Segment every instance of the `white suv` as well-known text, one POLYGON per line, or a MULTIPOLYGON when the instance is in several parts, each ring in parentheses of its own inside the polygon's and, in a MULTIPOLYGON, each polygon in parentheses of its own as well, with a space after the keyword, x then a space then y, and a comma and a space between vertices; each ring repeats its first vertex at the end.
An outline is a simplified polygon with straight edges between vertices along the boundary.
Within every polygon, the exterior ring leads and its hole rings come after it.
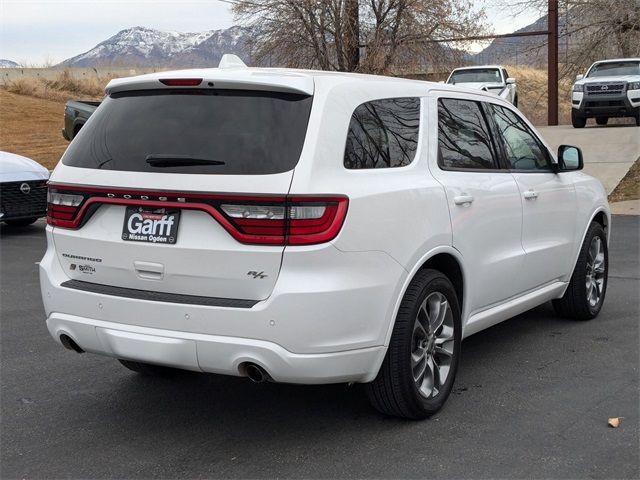
POLYGON ((376 409, 392 415, 421 419, 439 410, 452 390, 463 338, 551 299, 562 315, 582 319, 595 318, 603 304, 607 283, 607 247, 610 215, 605 192, 599 182, 579 171, 583 159, 575 147, 561 147, 558 161, 526 119, 510 104, 491 94, 433 83, 354 74, 273 69, 221 68, 158 73, 109 82, 106 98, 69 147, 51 178, 47 233, 48 249, 40 264, 42 292, 50 334, 69 349, 111 356, 140 373, 164 373, 182 369, 305 384, 363 382, 376 409))

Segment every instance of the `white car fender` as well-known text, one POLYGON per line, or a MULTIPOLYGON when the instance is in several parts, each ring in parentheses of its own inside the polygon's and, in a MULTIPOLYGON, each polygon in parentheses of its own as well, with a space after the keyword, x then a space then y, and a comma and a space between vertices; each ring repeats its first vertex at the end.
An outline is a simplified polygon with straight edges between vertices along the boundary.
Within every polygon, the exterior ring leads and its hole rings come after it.
MULTIPOLYGON (((404 296, 411 282, 414 278, 416 274, 425 264, 430 259, 439 254, 446 253, 454 257, 457 261, 461 270, 463 279, 463 285, 467 285, 467 275, 465 270, 463 258, 459 251, 452 246, 448 245, 442 245, 434 248, 425 253, 414 266, 405 278, 401 289, 397 296, 395 305, 392 311, 392 317, 390 318, 388 330, 385 337, 384 346, 388 347, 401 303, 404 296)), ((461 312, 461 316, 463 331, 466 321, 467 312, 466 310, 468 291, 465 287, 464 292, 462 302, 463 307, 461 312)))

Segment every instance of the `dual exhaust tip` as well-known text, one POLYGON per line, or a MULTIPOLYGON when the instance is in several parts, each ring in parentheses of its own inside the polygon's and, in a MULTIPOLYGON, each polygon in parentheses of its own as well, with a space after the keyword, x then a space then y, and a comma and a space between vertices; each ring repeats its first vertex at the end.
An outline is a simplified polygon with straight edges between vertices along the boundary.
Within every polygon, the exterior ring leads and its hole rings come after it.
POLYGON ((252 382, 256 383, 260 383, 271 380, 270 376, 263 367, 253 363, 245 363, 243 370, 246 375, 252 382))
POLYGON ((84 351, 72 338, 65 334, 61 334, 59 338, 61 343, 66 349, 74 351, 78 353, 84 353, 84 351))

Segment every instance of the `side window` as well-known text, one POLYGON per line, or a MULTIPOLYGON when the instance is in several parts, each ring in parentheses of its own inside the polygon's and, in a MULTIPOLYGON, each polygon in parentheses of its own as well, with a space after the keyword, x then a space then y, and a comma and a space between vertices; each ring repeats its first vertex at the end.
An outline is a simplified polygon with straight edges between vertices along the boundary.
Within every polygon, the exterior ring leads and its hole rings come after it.
POLYGON ((509 109, 495 105, 490 106, 499 133, 504 144, 506 160, 510 169, 519 170, 549 170, 550 168, 548 156, 544 147, 531 131, 523 120, 519 116, 509 109))
POLYGON ((344 156, 344 166, 348 169, 364 169, 402 167, 411 164, 417 149, 420 119, 420 98, 407 97, 371 101, 358 106, 352 114, 348 132, 344 156))
POLYGON ((438 162, 441 167, 455 169, 492 169, 497 168, 497 164, 490 132, 479 102, 469 100, 447 99, 440 99, 438 105, 438 134, 439 156, 438 162))

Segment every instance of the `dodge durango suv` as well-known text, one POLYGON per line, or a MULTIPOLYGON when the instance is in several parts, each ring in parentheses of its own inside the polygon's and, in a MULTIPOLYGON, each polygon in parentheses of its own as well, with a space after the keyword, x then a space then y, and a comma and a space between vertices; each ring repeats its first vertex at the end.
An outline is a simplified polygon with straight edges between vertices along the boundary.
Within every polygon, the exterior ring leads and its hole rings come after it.
POLYGON ((374 407, 387 414, 416 419, 438 412, 452 390, 463 338, 550 300, 561 315, 587 321, 600 312, 606 294, 610 213, 602 184, 581 172, 583 156, 577 147, 561 146, 557 157, 513 105, 490 93, 434 83, 360 74, 235 67, 166 72, 110 81, 104 101, 71 143, 51 177, 48 196, 47 250, 40 264, 42 292, 50 334, 67 349, 115 357, 128 369, 145 374, 162 374, 180 369, 248 377, 253 380, 311 384, 362 382, 374 407))

